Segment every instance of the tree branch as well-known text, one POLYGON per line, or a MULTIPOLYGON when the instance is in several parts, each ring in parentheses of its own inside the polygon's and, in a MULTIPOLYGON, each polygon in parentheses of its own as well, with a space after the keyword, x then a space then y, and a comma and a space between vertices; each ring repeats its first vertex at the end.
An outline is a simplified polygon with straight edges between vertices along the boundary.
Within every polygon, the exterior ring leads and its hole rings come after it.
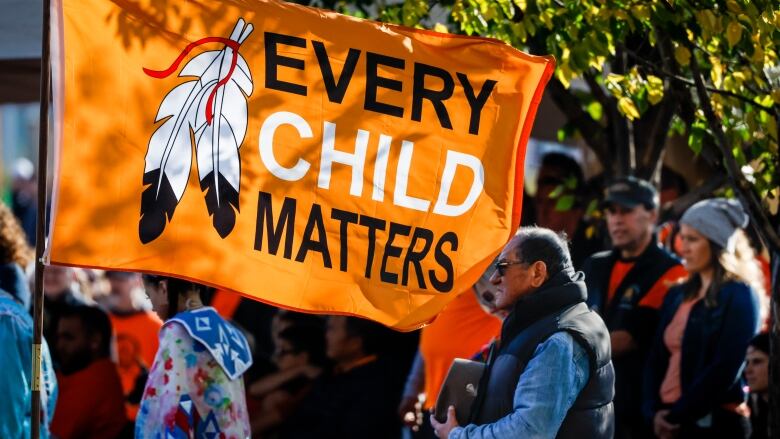
MULTIPOLYGON (((715 137, 717 146, 722 154, 724 163, 728 172, 730 182, 742 204, 748 209, 758 229, 773 252, 780 251, 780 237, 766 214, 760 201, 741 171, 729 147, 719 119, 712 108, 698 63, 695 56, 691 56, 691 67, 698 97, 711 131, 715 137)), ((693 52, 694 48, 689 43, 689 49, 693 52)))
POLYGON ((556 78, 552 78, 548 85, 548 90, 552 99, 567 118, 569 122, 575 125, 585 141, 604 164, 609 156, 606 149, 606 141, 604 128, 591 118, 589 114, 583 110, 582 106, 578 98, 568 91, 564 85, 556 78))
MULTIPOLYGON (((626 52, 633 59, 651 70, 655 73, 672 80, 694 87, 696 86, 695 82, 692 80, 667 71, 659 67, 655 64, 651 63, 644 59, 634 52, 627 49, 626 52)), ((774 108, 762 105, 755 102, 749 98, 736 93, 718 89, 713 87, 705 86, 705 90, 709 92, 731 97, 752 105, 762 110, 771 114, 774 114, 774 108)))

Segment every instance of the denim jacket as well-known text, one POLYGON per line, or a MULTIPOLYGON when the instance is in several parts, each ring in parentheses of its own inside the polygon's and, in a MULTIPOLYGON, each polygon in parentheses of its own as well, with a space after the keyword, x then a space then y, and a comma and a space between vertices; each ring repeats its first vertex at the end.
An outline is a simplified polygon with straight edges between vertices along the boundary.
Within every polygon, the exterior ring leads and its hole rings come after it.
POLYGON ((513 404, 513 412, 493 423, 479 426, 473 424, 453 429, 449 435, 449 439, 554 438, 569 410, 588 381, 590 372, 589 358, 586 352, 568 332, 558 332, 537 347, 532 358, 521 375, 514 393, 513 404))

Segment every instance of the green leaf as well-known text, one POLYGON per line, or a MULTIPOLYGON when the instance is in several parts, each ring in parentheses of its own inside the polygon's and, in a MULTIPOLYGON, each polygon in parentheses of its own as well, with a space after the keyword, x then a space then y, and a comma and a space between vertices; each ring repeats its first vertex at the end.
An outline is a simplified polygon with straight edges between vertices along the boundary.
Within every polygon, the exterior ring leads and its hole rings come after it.
POLYGON ((558 185, 548 196, 548 198, 553 199, 560 197, 563 192, 564 192, 565 188, 563 185, 558 185))
POLYGON ((706 131, 702 129, 698 128, 694 125, 692 128, 688 138, 688 145, 693 152, 698 156, 700 154, 703 147, 703 141, 706 131))
POLYGON ((586 110, 594 121, 600 121, 603 115, 603 107, 599 102, 594 100, 586 106, 586 110))
POLYGON ((567 177, 564 182, 564 186, 568 189, 570 190, 574 190, 577 188, 577 184, 578 182, 576 177, 572 175, 567 177))
POLYGON ((555 210, 558 211, 568 211, 573 207, 575 199, 574 195, 564 195, 564 196, 560 197, 556 203, 555 210))

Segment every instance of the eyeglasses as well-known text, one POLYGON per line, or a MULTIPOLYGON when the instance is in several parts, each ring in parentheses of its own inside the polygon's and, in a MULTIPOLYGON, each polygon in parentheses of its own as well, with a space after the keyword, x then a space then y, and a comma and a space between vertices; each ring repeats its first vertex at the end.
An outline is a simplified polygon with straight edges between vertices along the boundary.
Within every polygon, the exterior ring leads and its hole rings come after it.
POLYGON ((519 261, 498 261, 494 266, 496 271, 498 272, 499 276, 504 276, 508 267, 512 265, 520 265, 525 264, 525 262, 519 261))

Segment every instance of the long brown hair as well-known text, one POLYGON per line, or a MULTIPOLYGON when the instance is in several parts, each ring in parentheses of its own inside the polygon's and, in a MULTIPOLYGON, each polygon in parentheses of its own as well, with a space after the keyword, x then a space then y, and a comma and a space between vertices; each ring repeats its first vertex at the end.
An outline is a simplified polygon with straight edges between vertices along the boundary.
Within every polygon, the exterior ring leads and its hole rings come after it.
MULTIPOLYGON (((733 252, 727 250, 707 238, 710 247, 711 259, 710 263, 713 269, 712 281, 704 296, 704 302, 707 307, 717 307, 717 295, 724 283, 731 281, 741 282, 749 285, 762 298, 764 294, 763 279, 763 273, 755 258, 755 254, 744 232, 738 229, 732 238, 734 248, 733 252)), ((696 298, 702 285, 701 276, 693 273, 683 285, 685 300, 691 300, 696 298)))
POLYGON ((0 263, 4 264, 15 263, 24 268, 34 259, 34 250, 28 245, 25 234, 18 221, 10 209, 2 202, 0 202, 0 263))

